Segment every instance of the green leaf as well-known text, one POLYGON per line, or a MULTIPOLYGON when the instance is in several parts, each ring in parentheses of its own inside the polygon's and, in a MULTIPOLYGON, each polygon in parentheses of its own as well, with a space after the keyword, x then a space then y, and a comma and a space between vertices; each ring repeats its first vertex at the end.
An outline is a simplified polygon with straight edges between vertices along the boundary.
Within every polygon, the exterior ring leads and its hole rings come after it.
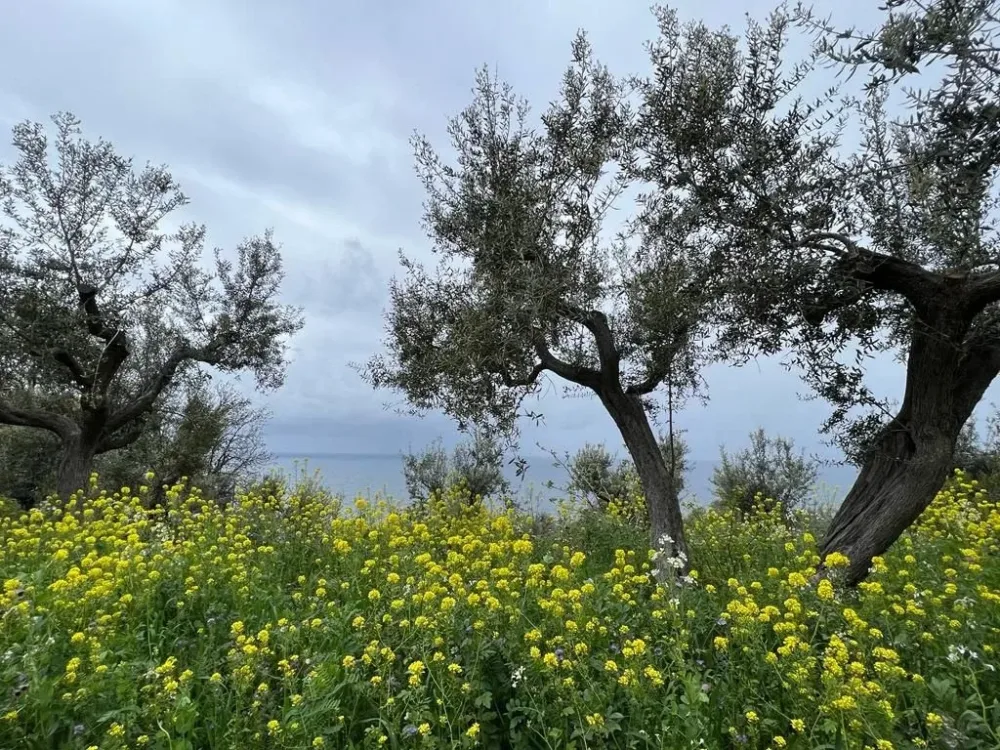
POLYGON ((493 703, 493 696, 491 691, 483 691, 474 701, 474 705, 478 707, 487 708, 491 707, 493 703))

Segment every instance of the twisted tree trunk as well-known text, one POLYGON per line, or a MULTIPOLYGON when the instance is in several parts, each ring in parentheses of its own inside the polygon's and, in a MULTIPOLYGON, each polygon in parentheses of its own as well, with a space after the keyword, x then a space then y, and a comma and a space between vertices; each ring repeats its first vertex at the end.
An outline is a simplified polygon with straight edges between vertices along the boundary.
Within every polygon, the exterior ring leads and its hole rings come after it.
POLYGON ((953 469, 954 453, 960 431, 1000 369, 1000 359, 992 348, 963 345, 963 337, 969 326, 963 322, 942 319, 914 331, 909 351, 904 399, 898 413, 878 437, 856 481, 834 517, 823 544, 822 555, 838 550, 850 559, 846 581, 852 586, 867 577, 873 556, 882 555, 931 503, 953 469))

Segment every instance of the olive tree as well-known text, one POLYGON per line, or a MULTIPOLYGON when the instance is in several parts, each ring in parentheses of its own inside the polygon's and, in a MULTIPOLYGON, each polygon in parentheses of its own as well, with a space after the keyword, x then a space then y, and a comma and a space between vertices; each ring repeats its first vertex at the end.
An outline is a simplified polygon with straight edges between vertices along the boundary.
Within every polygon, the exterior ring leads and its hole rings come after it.
POLYGON ((651 47, 652 75, 638 82, 643 95, 636 141, 648 157, 638 167, 665 201, 680 194, 692 202, 703 222, 703 238, 728 285, 718 307, 725 323, 719 332, 720 351, 733 361, 787 350, 815 391, 835 406, 827 427, 861 469, 832 523, 821 552, 841 551, 851 559, 847 580, 854 583, 866 576, 872 556, 883 553, 929 504, 950 470, 958 434, 1000 369, 1000 250, 997 243, 996 178, 1000 155, 1000 29, 997 0, 886 0, 884 21, 873 31, 838 30, 804 9, 777 11, 765 25, 751 23, 742 48, 734 35, 695 24, 683 27, 671 12, 659 10, 660 35, 651 47), (896 352, 906 365, 906 381, 902 401, 895 407, 864 386, 865 361, 881 352, 896 352), (813 55, 795 66, 783 64, 789 32, 797 27, 815 38, 813 55), (860 76, 836 78, 829 92, 807 100, 801 84, 814 80, 822 62, 860 76))
POLYGON ((618 428, 638 471, 646 499, 654 540, 669 537, 676 552, 685 548, 680 507, 648 416, 656 390, 667 381, 679 388, 693 382, 703 324, 705 285, 700 282, 701 264, 681 233, 650 234, 637 227, 624 227, 615 235, 603 223, 626 189, 631 114, 621 85, 594 60, 586 39, 580 34, 573 46, 573 61, 564 78, 560 97, 542 116, 539 128, 531 125, 528 104, 483 71, 478 75, 473 103, 449 123, 454 159, 441 156, 424 137, 415 139, 417 168, 427 191, 426 224, 439 264, 432 270, 403 256, 404 278, 392 281, 386 354, 374 357, 363 370, 370 384, 403 392, 416 411, 439 407, 462 423, 471 422, 509 436, 516 433, 518 416, 533 414, 524 403, 549 378, 597 397, 618 428))
POLYGON ((0 424, 46 430, 60 442, 57 490, 64 496, 84 486, 96 456, 132 445, 138 439, 158 400, 204 365, 226 372, 252 372, 260 388, 275 388, 283 382, 287 338, 301 328, 300 312, 277 301, 283 275, 281 254, 270 233, 242 241, 235 266, 217 250, 214 275, 198 267, 205 240, 205 227, 187 223, 169 234, 159 224, 188 201, 166 168, 149 165, 138 171, 107 142, 82 139, 78 120, 68 113, 53 116, 55 165, 51 164, 49 140, 41 123, 23 122, 12 129, 17 160, 0 171, 0 208, 4 217, 0 237, 0 424), (64 411, 34 406, 19 398, 14 386, 29 379, 51 392, 71 395, 69 407, 64 411))

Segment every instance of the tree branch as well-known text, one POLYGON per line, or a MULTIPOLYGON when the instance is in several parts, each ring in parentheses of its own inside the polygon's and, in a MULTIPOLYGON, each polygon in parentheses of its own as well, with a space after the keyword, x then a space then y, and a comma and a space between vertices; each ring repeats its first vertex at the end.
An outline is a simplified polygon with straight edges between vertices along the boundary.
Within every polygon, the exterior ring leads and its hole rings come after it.
POLYGON ((218 353, 222 342, 215 341, 201 348, 193 348, 185 342, 179 345, 150 380, 139 396, 127 406, 109 418, 107 425, 108 432, 113 432, 150 410, 153 406, 156 400, 172 381, 178 368, 186 361, 195 361, 216 365, 219 361, 218 353))
POLYGON ((817 297, 803 304, 801 309, 803 317, 808 324, 815 327, 821 326, 826 317, 830 314, 858 302, 870 288, 855 287, 853 288, 837 290, 831 297, 825 298, 817 297))
POLYGON ((520 378, 516 378, 512 376, 505 370, 498 372, 505 386, 510 388, 521 387, 529 387, 535 384, 541 373, 545 371, 545 366, 539 363, 534 366, 527 377, 520 378))
POLYGON ((603 376, 616 382, 620 376, 620 355, 617 349, 606 315, 598 310, 584 310, 570 303, 562 302, 558 308, 560 313, 569 319, 583 326, 591 333, 594 338, 603 376))
POLYGON ((71 353, 63 349, 53 350, 52 354, 53 360, 64 366, 70 373, 75 383, 84 388, 89 388, 93 387, 93 380, 83 369, 71 353))
POLYGON ((990 304, 1000 301, 1000 270, 977 277, 970 283, 966 300, 970 313, 975 316, 990 304))
POLYGON ((987 389, 1000 371, 1000 342, 994 339, 973 345, 962 355, 958 369, 958 375, 955 380, 953 390, 956 397, 958 414, 971 414, 987 389))
POLYGON ((87 327, 90 334, 107 342, 99 359, 98 367, 91 386, 98 397, 103 397, 107 391, 113 378, 129 355, 127 334, 124 329, 108 325, 104 315, 100 309, 96 300, 97 288, 89 284, 82 283, 78 287, 80 305, 85 314, 87 327))
POLYGON ((44 410, 25 410, 0 402, 0 424, 37 428, 48 430, 63 439, 68 439, 77 428, 73 421, 64 416, 44 410))
POLYGON ((540 336, 534 343, 535 352, 539 359, 539 363, 534 370, 542 369, 550 371, 568 381, 593 389, 599 388, 602 378, 602 372, 580 365, 574 365, 555 356, 546 345, 540 336))
MULTIPOLYGON (((65 349, 53 348, 47 352, 56 363, 61 365, 68 370, 73 381, 80 387, 85 389, 89 389, 93 387, 93 381, 83 368, 71 353, 65 349)), ((28 353, 35 357, 44 357, 46 353, 42 350, 35 348, 29 348, 28 353)))
POLYGON ((646 378, 639 382, 626 386, 624 390, 627 395, 644 396, 649 394, 657 388, 664 380, 667 374, 665 371, 655 370, 650 370, 646 378))
POLYGON ((143 424, 141 419, 135 419, 127 429, 120 431, 115 435, 106 434, 98 443, 95 454, 98 455, 119 449, 125 448, 135 443, 143 434, 143 424))
POLYGON ((119 329, 108 325, 103 314, 96 302, 97 288, 90 284, 82 283, 78 287, 78 292, 80 307, 85 313, 87 328, 90 334, 110 343, 118 335, 119 329))
POLYGON ((863 248, 844 234, 830 232, 812 233, 798 242, 800 246, 830 253, 838 257, 832 270, 864 285, 857 290, 843 290, 827 300, 821 300, 807 306, 807 321, 814 325, 819 324, 830 313, 854 303, 868 290, 877 290, 898 293, 909 301, 920 315, 928 310, 929 299, 941 286, 942 280, 940 276, 904 259, 863 248), (840 248, 830 242, 840 243, 840 248))

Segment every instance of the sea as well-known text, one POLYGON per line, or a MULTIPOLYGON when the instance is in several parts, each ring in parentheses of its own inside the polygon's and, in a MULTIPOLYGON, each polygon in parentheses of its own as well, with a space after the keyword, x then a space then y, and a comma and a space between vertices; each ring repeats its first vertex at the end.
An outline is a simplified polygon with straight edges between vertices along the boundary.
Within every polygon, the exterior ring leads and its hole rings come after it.
MULTIPOLYGON (((321 484, 335 494, 350 499, 360 496, 371 499, 380 496, 403 502, 407 499, 403 470, 402 456, 397 454, 370 454, 324 453, 320 454, 277 454, 271 468, 293 478, 317 474, 321 484)), ((538 512, 551 512, 558 500, 566 496, 564 489, 568 481, 567 471, 550 456, 526 456, 527 471, 519 478, 514 466, 507 466, 505 472, 511 484, 511 493, 522 509, 538 512)), ((853 483, 857 475, 856 467, 832 464, 819 465, 814 502, 834 504, 840 500, 853 483)), ((713 461, 693 460, 685 477, 685 488, 681 495, 682 502, 697 505, 707 505, 713 498, 710 480, 717 464, 713 461)))

